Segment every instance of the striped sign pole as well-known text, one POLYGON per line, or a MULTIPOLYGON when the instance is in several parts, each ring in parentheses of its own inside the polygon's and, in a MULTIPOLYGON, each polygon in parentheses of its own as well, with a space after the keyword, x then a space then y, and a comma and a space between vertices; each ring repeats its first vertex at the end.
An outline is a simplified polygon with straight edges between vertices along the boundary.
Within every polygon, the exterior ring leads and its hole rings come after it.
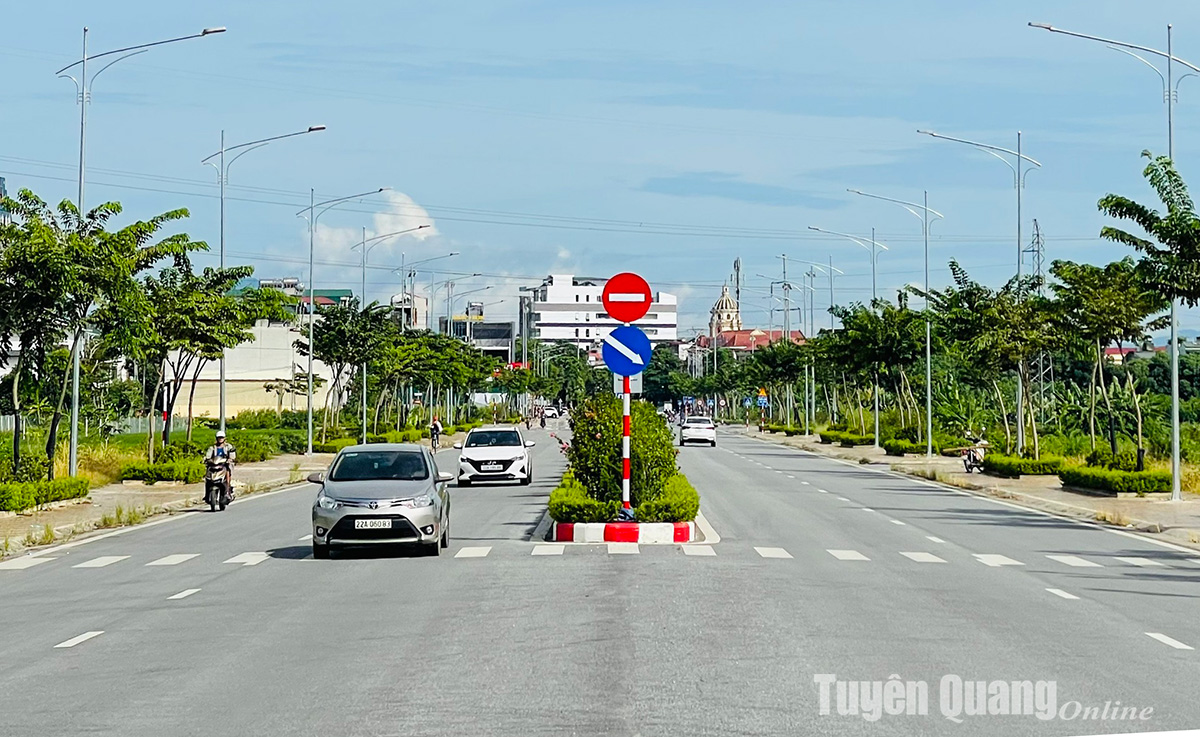
POLYGON ((623 427, 622 450, 623 471, 622 482, 622 507, 627 510, 631 509, 630 498, 630 432, 631 424, 630 399, 631 389, 629 376, 623 376, 623 427))

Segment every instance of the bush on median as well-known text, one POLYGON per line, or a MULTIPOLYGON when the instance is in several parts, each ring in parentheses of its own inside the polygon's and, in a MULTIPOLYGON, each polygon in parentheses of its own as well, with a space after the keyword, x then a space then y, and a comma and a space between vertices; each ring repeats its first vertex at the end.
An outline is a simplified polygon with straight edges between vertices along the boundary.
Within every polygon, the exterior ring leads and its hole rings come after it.
POLYGON ((895 456, 903 456, 907 454, 923 454, 927 448, 924 443, 920 444, 907 440, 898 438, 894 438, 889 440, 884 441, 881 445, 884 450, 886 455, 895 456))
POLYGON ((358 444, 358 439, 354 438, 336 438, 324 443, 314 443, 314 452, 325 453, 338 453, 341 449, 358 444))
POLYGON ((1032 459, 993 453, 985 455, 982 463, 984 472, 993 475, 1008 478, 1017 478, 1022 475, 1053 475, 1059 473, 1063 463, 1063 459, 1055 456, 1044 456, 1040 459, 1032 459))
POLYGON ((88 480, 81 478, 63 478, 51 481, 16 482, 0 484, 0 511, 19 512, 54 502, 83 497, 88 494, 89 487, 88 480))
POLYGON ((1120 493, 1132 493, 1140 496, 1150 493, 1162 493, 1171 491, 1171 475, 1169 471, 1154 471, 1132 472, 1085 466, 1072 466, 1063 468, 1057 473, 1063 485, 1120 493))
POLYGON ((663 491, 656 499, 642 503, 634 510, 636 518, 639 522, 686 522, 694 520, 699 510, 699 494, 683 474, 678 474, 668 479, 663 491))
POLYGON ((620 508, 620 502, 615 500, 601 501, 591 498, 585 486, 576 480, 572 472, 568 471, 564 476, 560 485, 551 492, 548 507, 551 518, 558 522, 582 523, 591 522, 608 522, 616 519, 620 508))
POLYGON ((140 480, 150 484, 160 481, 182 481, 186 483, 196 483, 203 479, 205 471, 202 461, 195 459, 187 459, 152 464, 145 461, 136 461, 124 464, 121 468, 120 473, 121 480, 140 480))

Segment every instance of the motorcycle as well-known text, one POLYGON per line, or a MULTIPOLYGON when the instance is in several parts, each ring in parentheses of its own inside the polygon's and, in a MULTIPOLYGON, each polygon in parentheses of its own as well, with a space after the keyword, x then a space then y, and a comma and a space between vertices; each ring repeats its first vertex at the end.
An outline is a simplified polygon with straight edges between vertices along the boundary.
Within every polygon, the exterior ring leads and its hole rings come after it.
POLYGON ((210 511, 214 512, 218 510, 224 511, 233 498, 231 479, 231 472, 227 458, 206 460, 205 489, 205 501, 210 505, 210 511))
POLYGON ((963 460, 965 470, 968 474, 975 471, 983 472, 983 461, 988 445, 987 440, 981 440, 973 446, 967 448, 964 453, 963 460))

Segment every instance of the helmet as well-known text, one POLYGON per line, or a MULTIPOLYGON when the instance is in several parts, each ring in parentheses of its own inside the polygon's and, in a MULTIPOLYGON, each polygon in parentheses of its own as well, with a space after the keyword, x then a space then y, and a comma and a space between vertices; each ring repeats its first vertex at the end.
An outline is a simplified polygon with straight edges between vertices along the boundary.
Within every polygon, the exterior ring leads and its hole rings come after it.
POLYGON ((226 433, 222 430, 218 430, 215 437, 218 439, 222 439, 226 437, 226 433))

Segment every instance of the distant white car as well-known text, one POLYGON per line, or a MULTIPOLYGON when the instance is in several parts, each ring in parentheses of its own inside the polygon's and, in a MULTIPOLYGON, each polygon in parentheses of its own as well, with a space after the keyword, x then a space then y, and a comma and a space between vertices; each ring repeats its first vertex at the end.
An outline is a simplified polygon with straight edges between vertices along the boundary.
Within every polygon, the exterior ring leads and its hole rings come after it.
POLYGON ((559 413, 556 407, 551 406, 547 406, 543 408, 543 413, 546 418, 550 419, 559 417, 559 413))
POLYGON ((690 442, 703 442, 715 447, 717 443, 715 422, 709 417, 690 416, 681 424, 679 444, 682 446, 690 442))
POLYGON ((459 486, 468 486, 476 482, 495 481, 516 481, 523 485, 531 484, 533 476, 532 462, 529 451, 536 443, 524 440, 518 430, 510 426, 490 426, 471 430, 463 443, 455 443, 454 448, 461 449, 457 481, 459 486))

